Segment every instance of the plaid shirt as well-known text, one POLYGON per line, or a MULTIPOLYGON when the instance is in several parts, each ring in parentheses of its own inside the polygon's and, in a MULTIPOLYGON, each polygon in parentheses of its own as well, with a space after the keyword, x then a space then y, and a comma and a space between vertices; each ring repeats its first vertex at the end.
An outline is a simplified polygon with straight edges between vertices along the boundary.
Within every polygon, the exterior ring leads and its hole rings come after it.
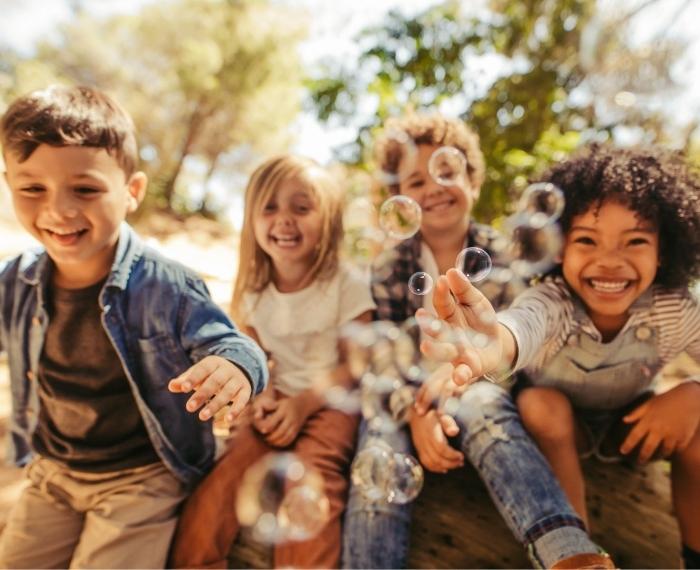
MULTIPOLYGON (((382 253, 373 265, 371 285, 372 295, 377 306, 374 315, 374 320, 388 320, 400 323, 414 316, 416 310, 423 306, 423 297, 410 292, 408 286, 409 278, 416 273, 424 270, 420 265, 422 237, 419 233, 412 237, 403 241, 393 248, 382 253)), ((462 248, 477 246, 485 250, 491 258, 494 269, 507 268, 507 262, 494 252, 493 242, 501 236, 489 226, 471 222, 462 248)), ((476 285, 493 304, 494 308, 507 307, 514 298, 523 288, 522 282, 515 276, 503 284, 489 277, 476 285)), ((491 275, 498 272, 491 271, 491 275)))

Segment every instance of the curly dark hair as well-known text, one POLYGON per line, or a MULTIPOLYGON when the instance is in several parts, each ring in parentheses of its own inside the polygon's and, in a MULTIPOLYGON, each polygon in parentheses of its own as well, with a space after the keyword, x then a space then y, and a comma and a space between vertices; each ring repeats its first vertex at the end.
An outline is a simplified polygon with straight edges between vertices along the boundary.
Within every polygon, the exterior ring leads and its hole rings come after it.
POLYGON ((682 153, 650 147, 621 148, 595 143, 587 146, 573 156, 553 166, 541 177, 542 181, 553 183, 564 192, 565 206, 559 222, 564 233, 568 232, 573 218, 608 200, 615 200, 627 206, 641 218, 653 224, 659 230, 659 246, 660 266, 654 282, 666 287, 684 287, 700 277, 700 178, 697 167, 690 164, 682 153))

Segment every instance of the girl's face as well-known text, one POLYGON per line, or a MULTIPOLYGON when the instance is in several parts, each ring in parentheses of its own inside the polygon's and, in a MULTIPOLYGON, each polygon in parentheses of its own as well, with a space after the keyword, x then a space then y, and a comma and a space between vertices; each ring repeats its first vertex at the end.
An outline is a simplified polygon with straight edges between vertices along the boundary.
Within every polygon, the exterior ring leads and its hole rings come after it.
POLYGON ((316 199, 307 184, 295 178, 282 181, 278 189, 262 207, 253 220, 253 228, 256 241, 259 245, 270 257, 276 269, 307 264, 309 268, 313 263, 322 232, 322 216, 316 199))
POLYGON ((597 212, 595 206, 583 214, 574 217, 564 245, 562 265, 565 280, 583 301, 593 322, 602 333, 619 331, 627 320, 629 308, 640 295, 650 287, 656 275, 659 254, 658 231, 652 224, 640 218, 626 206, 614 201, 605 201, 597 212))
MULTIPOLYGON (((464 230, 464 224, 468 219, 474 203, 478 196, 478 190, 473 189, 466 174, 464 176, 464 188, 457 185, 449 186, 441 185, 433 179, 429 172, 428 165, 431 156, 440 146, 422 144, 418 146, 415 162, 410 173, 399 184, 399 193, 415 200, 420 206, 422 210, 422 217, 421 230, 425 234, 453 229, 464 230)), ((401 164, 400 168, 405 166, 401 164)))

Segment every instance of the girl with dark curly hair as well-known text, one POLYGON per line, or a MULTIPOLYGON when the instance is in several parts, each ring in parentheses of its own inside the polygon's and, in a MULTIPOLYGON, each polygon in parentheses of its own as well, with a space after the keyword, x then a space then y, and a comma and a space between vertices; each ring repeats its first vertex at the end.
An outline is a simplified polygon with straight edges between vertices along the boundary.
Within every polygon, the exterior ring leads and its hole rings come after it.
POLYGON ((605 462, 634 459, 641 463, 661 457, 671 460, 673 499, 683 541, 685 568, 700 568, 700 380, 694 377, 661 394, 653 393, 656 372, 683 350, 700 363, 700 303, 689 291, 689 285, 700 276, 700 180, 680 155, 652 149, 621 149, 593 144, 577 155, 553 167, 543 178, 562 189, 566 203, 560 222, 565 238, 559 270, 518 297, 509 309, 499 313, 497 321, 482 318, 494 311, 482 294, 454 269, 439 280, 433 301, 439 316, 456 325, 488 333, 495 341, 483 349, 473 348, 451 353, 456 384, 463 384, 496 368, 500 362, 508 362, 513 370, 525 369, 528 379, 513 392, 524 425, 539 446, 579 515, 585 520, 585 487, 578 456, 593 455, 605 462))

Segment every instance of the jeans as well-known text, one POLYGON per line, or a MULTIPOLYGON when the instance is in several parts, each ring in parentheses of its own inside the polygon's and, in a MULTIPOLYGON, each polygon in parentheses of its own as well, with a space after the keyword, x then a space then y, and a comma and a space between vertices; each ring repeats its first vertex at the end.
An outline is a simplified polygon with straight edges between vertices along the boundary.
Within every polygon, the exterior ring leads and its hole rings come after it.
MULTIPOLYGON (((453 440, 479 473, 501 515, 515 536, 526 548, 535 565, 549 567, 559 560, 576 554, 598 552, 598 548, 590 539, 581 520, 570 505, 542 454, 525 431, 512 398, 503 388, 486 381, 478 381, 465 392, 455 418, 461 431, 453 440)), ((408 559, 411 505, 373 503, 364 498, 361 490, 352 485, 345 518, 343 544, 343 568, 406 568, 408 559)), ((398 451, 412 452, 408 428, 382 437, 398 451)), ((364 420, 360 428, 358 449, 362 449, 371 435, 364 420)))

